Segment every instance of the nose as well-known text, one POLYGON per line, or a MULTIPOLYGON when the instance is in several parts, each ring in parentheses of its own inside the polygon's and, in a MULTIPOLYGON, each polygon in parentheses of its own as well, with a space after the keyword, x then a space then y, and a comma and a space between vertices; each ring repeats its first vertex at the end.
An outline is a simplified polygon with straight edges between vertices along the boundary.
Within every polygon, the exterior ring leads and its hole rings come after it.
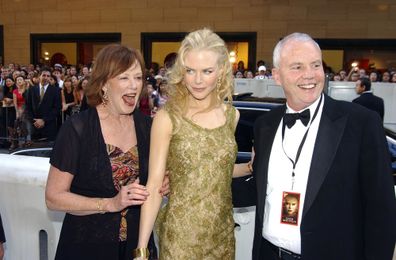
POLYGON ((134 90, 136 90, 138 87, 139 82, 138 81, 140 80, 132 79, 130 85, 130 87, 134 90))
POLYGON ((195 74, 195 83, 198 84, 202 83, 202 77, 200 72, 199 72, 195 74))
POLYGON ((309 67, 307 67, 304 72, 303 76, 305 77, 303 78, 310 79, 314 78, 314 76, 315 72, 313 68, 309 67))

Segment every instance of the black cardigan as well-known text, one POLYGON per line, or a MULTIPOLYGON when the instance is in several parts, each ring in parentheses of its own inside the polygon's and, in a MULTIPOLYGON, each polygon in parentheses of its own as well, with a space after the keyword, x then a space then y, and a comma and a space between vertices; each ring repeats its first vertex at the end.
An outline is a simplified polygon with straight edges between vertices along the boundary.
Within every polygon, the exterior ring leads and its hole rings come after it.
MULTIPOLYGON (((111 167, 100 125, 98 114, 96 108, 90 108, 66 121, 59 132, 50 161, 51 165, 62 171, 68 172, 74 175, 70 190, 74 193, 89 197, 109 198, 114 197, 117 193, 113 183, 111 167)), ((85 216, 76 216, 66 213, 61 233, 56 259, 113 259, 118 256, 119 230, 121 215, 117 213, 96 214, 85 216)), ((147 181, 151 120, 136 109, 133 115, 138 143, 139 165, 139 175, 140 183, 145 185, 147 181)), ((136 247, 140 213, 140 206, 133 206, 129 208, 127 217, 128 227, 128 240, 127 251, 130 252, 136 247)))

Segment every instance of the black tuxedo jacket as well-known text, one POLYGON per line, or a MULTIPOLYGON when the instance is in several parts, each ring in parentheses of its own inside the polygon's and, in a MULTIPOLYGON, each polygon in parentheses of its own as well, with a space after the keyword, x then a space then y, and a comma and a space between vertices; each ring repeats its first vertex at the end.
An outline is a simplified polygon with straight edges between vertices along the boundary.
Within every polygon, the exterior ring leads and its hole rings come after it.
MULTIPOLYGON (((348 102, 336 101, 325 95, 325 100, 314 149, 308 180, 300 230, 301 236, 301 254, 303 260, 333 259, 331 260, 392 259, 396 234, 396 201, 394 192, 390 157, 387 147, 381 120, 376 113, 348 102)), ((253 251, 253 260, 268 260, 275 259, 268 245, 262 238, 262 229, 267 183, 268 166, 272 145, 276 132, 286 108, 282 106, 270 112, 257 120, 255 127, 255 157, 253 167, 256 180, 257 196, 256 221, 253 251)))
POLYGON ((28 94, 28 98, 26 104, 26 110, 28 115, 30 119, 43 119, 45 123, 44 128, 40 129, 41 137, 46 137, 50 140, 54 140, 57 132, 57 124, 56 120, 61 110, 61 104, 60 89, 54 86, 49 85, 46 90, 42 100, 40 103, 40 88, 38 84, 29 88, 28 94))
POLYGON ((377 112, 383 120, 384 116, 384 102, 382 98, 375 96, 373 93, 369 92, 365 92, 367 93, 362 93, 359 97, 353 100, 352 102, 359 104, 367 108, 377 112))

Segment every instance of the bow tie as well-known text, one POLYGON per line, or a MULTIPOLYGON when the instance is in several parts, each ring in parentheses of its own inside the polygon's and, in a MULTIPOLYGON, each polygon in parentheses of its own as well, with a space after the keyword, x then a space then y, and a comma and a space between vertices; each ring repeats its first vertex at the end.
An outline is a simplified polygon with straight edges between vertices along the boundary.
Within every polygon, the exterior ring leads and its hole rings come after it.
POLYGON ((304 125, 306 127, 310 119, 310 111, 308 108, 300 113, 286 113, 283 118, 283 121, 285 125, 287 125, 288 128, 291 128, 296 122, 299 118, 304 125))

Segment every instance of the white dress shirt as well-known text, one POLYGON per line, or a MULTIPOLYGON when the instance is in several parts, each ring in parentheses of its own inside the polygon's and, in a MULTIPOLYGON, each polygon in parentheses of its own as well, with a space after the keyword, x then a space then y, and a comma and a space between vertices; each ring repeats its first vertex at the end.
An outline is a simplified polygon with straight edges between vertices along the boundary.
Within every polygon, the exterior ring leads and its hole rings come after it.
MULTIPOLYGON (((309 107, 311 116, 310 121, 307 126, 302 125, 301 120, 297 120, 293 127, 289 128, 285 125, 285 132, 282 149, 282 132, 283 120, 280 121, 272 146, 268 169, 268 177, 263 228, 263 237, 275 245, 291 251, 297 254, 301 254, 301 243, 300 228, 307 184, 313 151, 323 108, 324 98, 322 96, 322 101, 315 119, 312 122, 312 118, 319 103, 320 97, 309 107), (283 192, 292 192, 300 194, 300 199, 298 219, 297 225, 293 225, 281 223, 281 215, 283 207, 282 202, 283 196, 283 192), (295 174, 293 189, 292 186, 292 179, 293 165, 289 158, 295 161, 298 148, 308 128, 309 130, 298 161, 294 170, 295 174)), ((302 111, 294 111, 287 105, 287 113, 294 113, 302 111)))

